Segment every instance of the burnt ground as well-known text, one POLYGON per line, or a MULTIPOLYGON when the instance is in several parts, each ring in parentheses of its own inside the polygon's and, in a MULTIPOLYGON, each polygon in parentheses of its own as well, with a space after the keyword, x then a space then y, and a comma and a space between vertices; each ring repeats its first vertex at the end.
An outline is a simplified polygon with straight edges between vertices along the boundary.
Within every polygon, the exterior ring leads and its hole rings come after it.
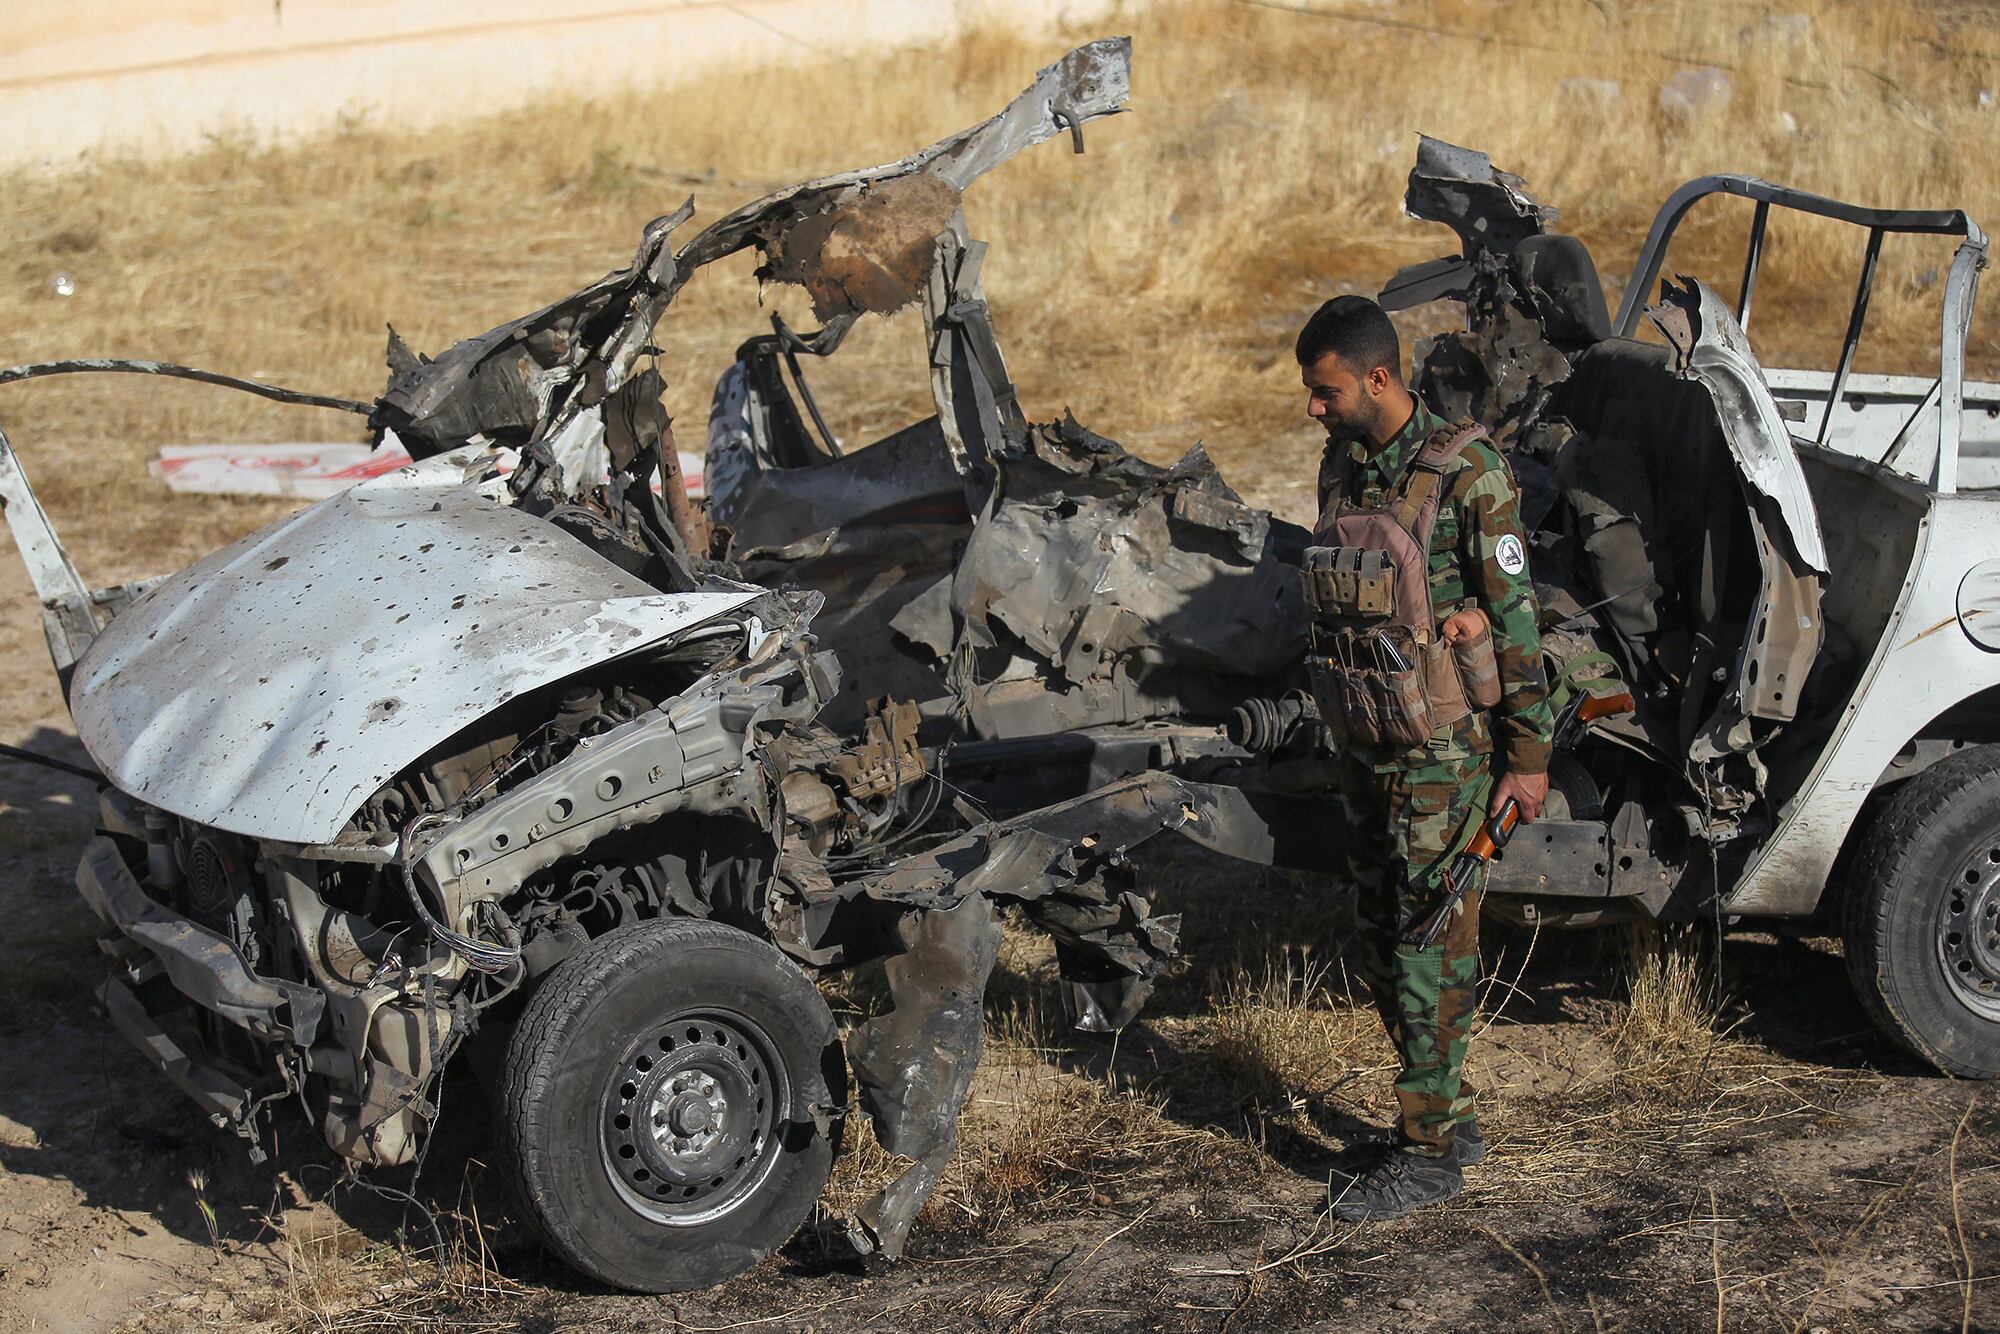
MULTIPOLYGON (((1148 877, 1187 917, 1190 966, 1164 986, 1146 1020, 1117 1040, 1062 1036, 1035 950, 1016 940, 993 992, 993 1045, 966 1119, 965 1148, 897 1268, 864 1268, 820 1225, 752 1272, 712 1292, 660 1299, 591 1290, 552 1265, 512 1223, 481 1153, 487 1108, 469 1075, 446 1086, 444 1127, 413 1190, 432 1213, 335 1178, 330 1157, 295 1110, 277 1117, 273 1163, 259 1167, 123 1047, 93 1007, 99 960, 70 876, 91 822, 88 784, 16 765, 0 765, 0 1325, 11 1329, 144 1327, 599 1329, 1251 1329, 1314 1326, 1415 1329, 2000 1329, 2000 1090, 1941 1079, 1872 1032, 1830 942, 1732 934, 1720 950, 1726 1002, 1713 1026, 1638 995, 1608 938, 1490 935, 1495 1021, 1473 1052, 1492 1152, 1460 1202, 1422 1217, 1356 1231, 1321 1218, 1331 1153, 1387 1107, 1384 1045, 1339 981, 1340 916, 1333 887, 1170 851, 1148 861, 1148 877)), ((34 624, 12 613, 0 627, 8 741, 81 760, 52 695, 34 624)), ((859 1134, 835 1185, 850 1200, 882 1166, 859 1134)), ((413 1188, 407 1169, 378 1178, 391 1193, 413 1188)))

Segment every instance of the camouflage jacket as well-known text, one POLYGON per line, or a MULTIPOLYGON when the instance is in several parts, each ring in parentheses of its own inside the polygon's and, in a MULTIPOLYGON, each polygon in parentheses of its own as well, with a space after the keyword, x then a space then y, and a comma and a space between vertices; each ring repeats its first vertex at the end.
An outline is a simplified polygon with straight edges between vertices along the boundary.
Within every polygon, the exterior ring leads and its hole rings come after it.
MULTIPOLYGON (((1492 751, 1496 726, 1499 750, 1507 772, 1533 774, 1547 771, 1554 723, 1542 667, 1535 592, 1527 565, 1526 538, 1519 519, 1517 486, 1502 456, 1484 439, 1467 444, 1447 470, 1429 552, 1429 575, 1433 608, 1440 621, 1463 606, 1478 606, 1490 621, 1503 692, 1492 722, 1482 711, 1435 733, 1427 749, 1413 752, 1350 744, 1349 754, 1379 770, 1400 770, 1492 751)), ((1412 418, 1389 442, 1371 454, 1363 440, 1330 441, 1321 460, 1317 496, 1322 514, 1338 494, 1362 505, 1378 506, 1401 481, 1416 453, 1433 432, 1449 424, 1418 401, 1412 418)))

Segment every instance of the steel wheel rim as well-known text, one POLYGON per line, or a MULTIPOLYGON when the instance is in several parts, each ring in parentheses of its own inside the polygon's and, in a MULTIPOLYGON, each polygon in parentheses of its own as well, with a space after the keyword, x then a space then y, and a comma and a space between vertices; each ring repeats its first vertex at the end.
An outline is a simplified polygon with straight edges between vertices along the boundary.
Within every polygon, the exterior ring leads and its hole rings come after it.
POLYGON ((1938 910, 1936 937, 1938 956, 1947 985, 1955 997, 1972 1012, 1989 1021, 2000 1022, 2000 846, 1977 850, 1946 888, 1938 910))
POLYGON ((712 1222, 739 1207, 760 1188, 780 1158, 779 1130, 791 1101, 789 1082, 772 1040, 754 1020, 728 1009, 708 1008, 680 1013, 651 1027, 632 1044, 612 1070, 603 1093, 600 1120, 601 1157, 608 1177, 625 1203, 640 1215, 667 1226, 695 1226, 712 1222))

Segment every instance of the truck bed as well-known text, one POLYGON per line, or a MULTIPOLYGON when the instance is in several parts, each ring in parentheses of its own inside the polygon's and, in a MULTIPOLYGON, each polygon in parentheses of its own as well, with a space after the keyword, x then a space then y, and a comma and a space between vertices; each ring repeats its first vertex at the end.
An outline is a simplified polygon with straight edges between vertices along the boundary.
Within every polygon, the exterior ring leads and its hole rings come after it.
MULTIPOLYGON (((1935 456, 1935 407, 1927 402, 1936 381, 1914 376, 1850 374, 1844 389, 1842 406, 1835 413, 1825 442, 1829 448, 1881 462, 1920 405, 1924 418, 1909 427, 1910 442, 1895 463, 1897 470, 1928 483, 1935 456)), ((1958 488, 1967 491, 2000 489, 2000 384, 1967 381, 1963 386, 1958 488)), ((1809 440, 1817 437, 1833 379, 1830 372, 1771 368, 1765 377, 1797 434, 1809 440)))

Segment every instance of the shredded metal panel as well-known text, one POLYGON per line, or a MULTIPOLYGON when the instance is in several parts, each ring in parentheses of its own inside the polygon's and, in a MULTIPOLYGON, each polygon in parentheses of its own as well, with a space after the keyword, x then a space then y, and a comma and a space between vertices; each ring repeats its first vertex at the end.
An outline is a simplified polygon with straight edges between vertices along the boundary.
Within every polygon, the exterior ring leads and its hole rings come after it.
POLYGON ((739 587, 669 596, 628 575, 549 524, 478 493, 479 470, 462 456, 447 456, 362 485, 219 551, 157 585, 105 629, 78 667, 73 706, 79 737, 104 772, 124 790, 186 818, 247 835, 301 843, 329 842, 365 797, 423 753, 517 694, 649 646, 742 605, 759 594, 739 587))

